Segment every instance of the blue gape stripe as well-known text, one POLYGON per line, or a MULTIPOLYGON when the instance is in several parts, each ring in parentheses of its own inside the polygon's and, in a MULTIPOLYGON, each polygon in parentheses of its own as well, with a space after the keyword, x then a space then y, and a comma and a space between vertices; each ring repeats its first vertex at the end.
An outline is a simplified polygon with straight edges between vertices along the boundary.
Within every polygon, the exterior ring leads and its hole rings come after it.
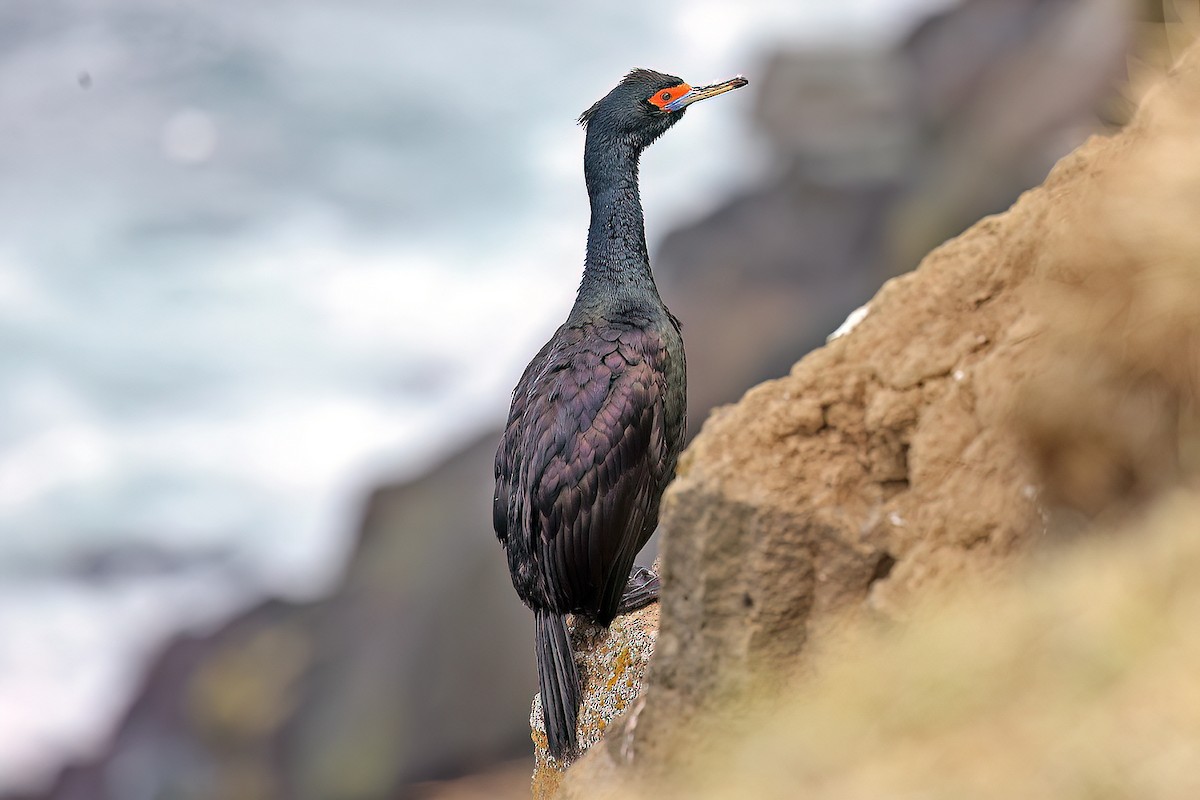
POLYGON ((668 103, 663 106, 664 110, 671 112, 677 111, 683 108, 690 102, 689 98, 691 98, 696 94, 696 90, 692 89, 683 95, 668 103))

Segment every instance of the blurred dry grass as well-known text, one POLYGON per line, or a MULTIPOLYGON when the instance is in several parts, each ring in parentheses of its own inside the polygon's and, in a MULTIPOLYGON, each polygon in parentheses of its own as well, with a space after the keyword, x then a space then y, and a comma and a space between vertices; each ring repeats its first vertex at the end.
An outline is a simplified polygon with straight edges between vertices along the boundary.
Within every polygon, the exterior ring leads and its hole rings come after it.
POLYGON ((749 739, 727 742, 726 756, 675 786, 669 796, 705 798, 856 798, 901 797, 944 798, 1195 798, 1200 789, 1200 683, 1194 666, 1200 661, 1200 630, 1193 617, 1200 603, 1199 495, 1178 493, 1162 500, 1148 516, 1125 527, 1121 536, 1097 537, 1060 552, 1032 571, 995 588, 967 588, 928 599, 909 624, 888 630, 863 629, 824 650, 817 662, 818 677, 803 683, 756 725, 749 739))

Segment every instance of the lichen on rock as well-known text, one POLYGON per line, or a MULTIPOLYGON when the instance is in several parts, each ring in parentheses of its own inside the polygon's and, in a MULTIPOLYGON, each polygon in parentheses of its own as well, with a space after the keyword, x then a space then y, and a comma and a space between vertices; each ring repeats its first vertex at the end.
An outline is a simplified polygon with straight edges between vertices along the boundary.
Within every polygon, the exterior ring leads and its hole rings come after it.
MULTIPOLYGON (((584 752, 603 737, 611 724, 638 699, 645 670, 653 652, 658 628, 659 611, 657 602, 629 614, 618 616, 607 629, 589 623, 578 617, 569 618, 569 629, 582 682, 582 697, 577 728, 579 751, 584 752)), ((549 754, 539 694, 533 700, 530 722, 535 749, 535 773, 533 783, 534 800, 554 796, 564 771, 572 760, 562 761, 549 754)))

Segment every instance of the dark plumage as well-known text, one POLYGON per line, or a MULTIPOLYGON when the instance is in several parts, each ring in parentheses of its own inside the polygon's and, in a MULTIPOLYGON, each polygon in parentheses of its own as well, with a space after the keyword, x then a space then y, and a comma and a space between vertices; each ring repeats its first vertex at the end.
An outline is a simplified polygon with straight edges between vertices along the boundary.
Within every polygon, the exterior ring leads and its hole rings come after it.
POLYGON ((673 76, 639 68, 579 118, 586 129, 584 172, 592 208, 584 274, 569 318, 530 362, 514 391, 507 426, 495 460, 494 528, 506 551, 513 584, 520 598, 535 612, 539 684, 550 752, 560 758, 576 749, 575 725, 580 689, 563 615, 577 613, 607 627, 623 604, 647 603, 657 592, 656 580, 643 577, 635 589, 627 591, 633 559, 657 526, 659 498, 674 472, 684 438, 686 381, 680 325, 663 304, 650 271, 638 185, 638 162, 641 152, 680 118, 688 104, 746 84, 741 78, 696 90, 673 76))

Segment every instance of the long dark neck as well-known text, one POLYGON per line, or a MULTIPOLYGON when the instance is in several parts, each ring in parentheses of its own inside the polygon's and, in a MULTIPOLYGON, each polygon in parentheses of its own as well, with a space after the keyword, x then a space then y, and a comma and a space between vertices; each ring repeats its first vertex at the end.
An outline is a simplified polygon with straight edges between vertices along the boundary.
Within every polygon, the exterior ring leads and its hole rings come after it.
POLYGON ((591 207, 591 215, 585 264, 576 304, 590 309, 648 303, 661 304, 649 265, 643 214, 638 185, 638 163, 640 149, 629 144, 589 134, 585 147, 584 169, 591 207))

